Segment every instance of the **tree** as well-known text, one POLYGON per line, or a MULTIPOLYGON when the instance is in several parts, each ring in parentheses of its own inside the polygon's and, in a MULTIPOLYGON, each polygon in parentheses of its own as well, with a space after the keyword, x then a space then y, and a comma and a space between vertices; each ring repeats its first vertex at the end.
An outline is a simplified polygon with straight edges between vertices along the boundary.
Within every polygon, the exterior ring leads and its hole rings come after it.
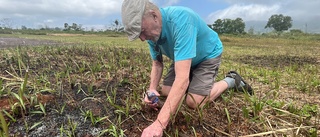
POLYGON ((119 31, 120 23, 117 19, 113 22, 114 30, 115 31, 119 31))
POLYGON ((78 26, 76 23, 72 23, 71 29, 73 30, 77 30, 78 26))
POLYGON ((64 31, 66 31, 70 30, 70 28, 68 24, 69 23, 64 23, 64 31))
POLYGON ((28 28, 26 26, 22 25, 21 28, 23 30, 27 30, 28 28))
POLYGON ((245 28, 245 24, 241 18, 235 18, 237 19, 233 20, 233 33, 240 34, 242 34, 243 33, 245 28))
POLYGON ((235 20, 229 19, 225 19, 221 20, 221 19, 216 20, 212 26, 212 29, 216 31, 217 33, 221 34, 225 33, 230 34, 242 34, 244 32, 245 24, 241 18, 236 18, 235 20))
POLYGON ((231 34, 233 30, 233 21, 230 19, 224 19, 223 22, 223 33, 231 34))
POLYGON ((287 30, 292 27, 292 20, 290 16, 285 16, 281 14, 277 15, 277 14, 273 15, 269 18, 269 19, 266 26, 264 27, 267 28, 272 28, 277 31, 280 32, 285 31, 283 30, 287 30))
POLYGON ((14 24, 12 20, 9 18, 4 18, 0 20, 1 23, 2 21, 2 24, 3 28, 8 29, 12 29, 13 24, 14 24))
POLYGON ((82 31, 83 29, 81 24, 78 25, 77 23, 72 23, 71 27, 68 23, 64 23, 64 29, 62 30, 67 31, 71 31, 69 30, 74 31, 82 31))
POLYGON ((221 19, 217 19, 212 26, 212 29, 216 31, 218 34, 222 34, 223 32, 223 21, 221 19))

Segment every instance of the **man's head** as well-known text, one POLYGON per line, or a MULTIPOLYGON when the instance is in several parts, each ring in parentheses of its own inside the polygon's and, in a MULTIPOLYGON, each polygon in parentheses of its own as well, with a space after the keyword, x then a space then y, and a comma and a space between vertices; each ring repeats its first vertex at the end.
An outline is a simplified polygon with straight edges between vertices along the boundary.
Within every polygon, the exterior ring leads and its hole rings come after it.
POLYGON ((124 0, 122 6, 122 21, 124 25, 125 29, 126 34, 127 32, 128 38, 131 42, 139 37, 142 41, 147 40, 157 41, 159 38, 161 30, 161 15, 159 10, 158 7, 153 4, 147 0, 124 0))

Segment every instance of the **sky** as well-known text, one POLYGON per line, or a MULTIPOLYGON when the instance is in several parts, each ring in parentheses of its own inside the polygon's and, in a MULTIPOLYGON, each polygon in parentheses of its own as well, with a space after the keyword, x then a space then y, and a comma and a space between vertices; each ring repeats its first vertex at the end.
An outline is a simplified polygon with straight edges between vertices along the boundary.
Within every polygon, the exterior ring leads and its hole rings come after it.
MULTIPOLYGON (((72 24, 73 23, 81 24, 84 29, 91 30, 92 28, 97 29, 106 29, 110 28, 115 20, 119 20, 121 24, 121 10, 122 0, 0 0, 0 26, 6 24, 13 28, 21 28, 22 25, 31 28, 35 28, 48 27, 52 28, 57 27, 63 28, 64 23, 72 24)), ((189 7, 200 15, 208 24, 212 24, 218 19, 228 19, 242 18, 246 25, 246 29, 251 28, 258 32, 264 32, 269 30, 263 29, 271 15, 280 14, 291 17, 293 21, 293 29, 298 29, 310 33, 320 33, 320 0, 247 0, 150 0, 160 7, 173 6, 182 6, 189 7)))

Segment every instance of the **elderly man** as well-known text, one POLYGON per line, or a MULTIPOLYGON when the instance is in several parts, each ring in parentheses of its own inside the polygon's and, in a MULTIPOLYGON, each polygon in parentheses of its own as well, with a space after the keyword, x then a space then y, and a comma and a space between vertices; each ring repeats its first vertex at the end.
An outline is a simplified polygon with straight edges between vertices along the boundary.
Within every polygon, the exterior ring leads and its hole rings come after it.
MULTIPOLYGON (((161 94, 163 96, 168 96, 160 111, 156 120, 142 132, 142 136, 162 136, 164 130, 168 124, 171 116, 176 113, 179 102, 183 99, 184 95, 187 93, 185 100, 186 104, 191 108, 202 107, 206 102, 214 100, 222 93, 229 88, 233 88, 238 91, 245 91, 252 95, 252 89, 241 77, 236 71, 230 71, 223 80, 216 82, 215 81, 221 61, 221 57, 223 50, 223 46, 216 32, 209 28, 205 22, 193 11, 189 8, 174 6, 163 8, 159 8, 155 5, 147 0, 124 0, 122 6, 122 21, 125 27, 125 31, 128 35, 129 40, 132 41, 138 38, 142 41, 148 40, 152 61, 152 68, 150 78, 150 84, 148 92, 160 96, 159 92, 156 90, 161 78, 164 65, 163 66, 162 54, 172 60, 172 64, 167 73, 164 79, 161 94)), ((152 107, 156 107, 157 103, 150 101, 146 96, 144 101, 152 107)))

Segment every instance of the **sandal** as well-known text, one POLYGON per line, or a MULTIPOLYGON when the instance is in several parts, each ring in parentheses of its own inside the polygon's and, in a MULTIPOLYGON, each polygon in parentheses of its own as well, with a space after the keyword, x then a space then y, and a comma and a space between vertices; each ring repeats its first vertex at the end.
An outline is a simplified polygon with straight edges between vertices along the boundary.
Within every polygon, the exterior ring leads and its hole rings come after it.
POLYGON ((250 94, 251 95, 255 94, 254 93, 250 85, 235 71, 229 71, 226 76, 227 77, 234 78, 235 80, 235 90, 241 92, 246 92, 250 94), (241 81, 246 85, 242 86, 240 84, 241 81))

